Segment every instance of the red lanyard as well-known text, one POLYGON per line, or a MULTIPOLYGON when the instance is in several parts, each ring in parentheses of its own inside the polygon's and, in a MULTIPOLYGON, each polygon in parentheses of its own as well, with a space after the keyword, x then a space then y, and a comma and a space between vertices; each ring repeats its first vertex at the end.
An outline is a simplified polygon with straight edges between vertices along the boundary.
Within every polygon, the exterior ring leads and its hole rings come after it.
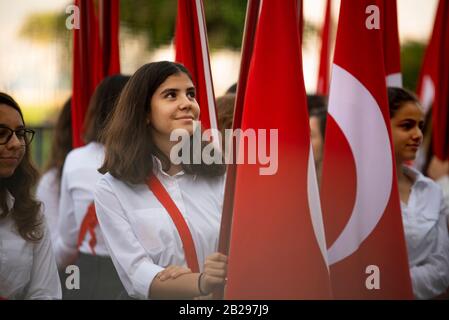
POLYGON ((89 206, 83 219, 78 237, 77 247, 79 251, 79 249, 88 232, 90 233, 91 237, 90 242, 89 240, 89 245, 92 251, 93 255, 96 255, 95 251, 96 239, 95 229, 98 224, 94 203, 92 202, 89 206))
POLYGON ((187 224, 185 220, 180 211, 162 184, 156 176, 153 173, 148 180, 147 184, 149 188, 164 207, 169 214, 177 229, 182 241, 185 255, 188 267, 195 273, 199 272, 199 268, 197 255, 192 236, 187 224))

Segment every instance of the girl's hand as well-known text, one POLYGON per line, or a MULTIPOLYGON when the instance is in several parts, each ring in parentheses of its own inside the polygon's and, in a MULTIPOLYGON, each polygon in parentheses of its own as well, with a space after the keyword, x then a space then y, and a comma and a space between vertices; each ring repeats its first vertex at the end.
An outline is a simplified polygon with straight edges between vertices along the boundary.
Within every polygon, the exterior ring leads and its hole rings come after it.
POLYGON ((170 265, 162 271, 158 273, 156 277, 161 281, 164 281, 168 279, 175 279, 185 274, 192 273, 191 269, 184 267, 174 265, 170 265))
POLYGON ((211 293, 215 288, 226 285, 227 275, 227 268, 228 260, 227 256, 217 252, 207 257, 204 266, 204 271, 199 281, 200 291, 207 294, 211 293))

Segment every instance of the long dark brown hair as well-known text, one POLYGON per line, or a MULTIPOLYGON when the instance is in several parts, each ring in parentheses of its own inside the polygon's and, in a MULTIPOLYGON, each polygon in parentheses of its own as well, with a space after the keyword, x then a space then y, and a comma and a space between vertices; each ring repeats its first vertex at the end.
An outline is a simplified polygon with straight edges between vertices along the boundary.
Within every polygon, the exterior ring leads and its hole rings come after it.
MULTIPOLYGON (((105 160, 98 172, 103 173, 108 172, 116 178, 131 184, 144 183, 152 171, 151 155, 155 155, 161 160, 164 170, 168 170, 171 164, 169 159, 159 150, 153 142, 151 129, 147 122, 147 117, 151 110, 151 98, 157 89, 169 76, 181 73, 185 73, 192 80, 189 71, 181 64, 165 61, 146 64, 138 69, 125 86, 120 96, 113 114, 103 134, 106 149, 105 160)), ((181 164, 186 174, 196 174, 206 176, 216 176, 223 175, 225 171, 225 165, 219 164, 212 164, 208 165, 202 162, 201 164, 181 164)), ((202 143, 203 148, 207 143, 202 143)))
POLYGON ((94 141, 102 143, 101 138, 101 132, 104 128, 109 117, 112 112, 118 98, 120 94, 130 77, 118 74, 117 75, 109 76, 102 80, 95 90, 90 100, 84 124, 84 140, 86 144, 94 141))
POLYGON ((69 98, 64 105, 60 113, 57 121, 54 132, 51 150, 48 162, 45 168, 45 172, 46 172, 52 169, 57 169, 57 178, 55 182, 58 184, 58 191, 59 189, 59 184, 61 179, 63 166, 67 155, 73 148, 72 141, 72 128, 71 105, 71 98, 69 98))
MULTIPOLYGON (((30 152, 29 145, 25 145, 25 153, 23 158, 19 165, 14 172, 12 176, 0 179, 0 207, 2 211, 0 218, 4 218, 10 214, 21 237, 28 241, 39 241, 43 235, 43 231, 41 227, 42 223, 42 216, 40 213, 40 202, 34 198, 33 191, 39 177, 38 171, 32 163, 30 156, 30 152), (9 191, 15 200, 12 209, 8 208, 7 201, 7 192, 9 191)), ((16 110, 20 115, 23 123, 25 124, 20 107, 14 99, 8 95, 0 92, 0 104, 4 104, 16 110)))
POLYGON ((396 114, 402 107, 406 103, 410 102, 414 103, 419 106, 421 106, 420 102, 416 95, 412 92, 406 89, 397 87, 388 87, 388 92, 387 90, 388 95, 389 109, 390 118, 393 118, 396 114))

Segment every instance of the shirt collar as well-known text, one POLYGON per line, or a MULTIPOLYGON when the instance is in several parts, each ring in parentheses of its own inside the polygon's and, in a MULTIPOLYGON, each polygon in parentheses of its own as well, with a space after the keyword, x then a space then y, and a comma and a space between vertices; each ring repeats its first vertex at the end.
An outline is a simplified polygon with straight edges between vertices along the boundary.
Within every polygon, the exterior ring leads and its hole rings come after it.
POLYGON ((411 178, 414 182, 411 188, 416 187, 422 187, 426 186, 429 182, 429 178, 425 177, 422 173, 415 169, 411 167, 407 166, 402 166, 402 168, 404 172, 404 174, 411 178))
POLYGON ((153 163, 153 171, 154 171, 160 175, 167 177, 173 178, 174 177, 185 175, 184 169, 174 175, 172 176, 171 176, 164 171, 162 165, 161 161, 156 156, 152 155, 153 163))
POLYGON ((10 192, 9 190, 6 190, 6 204, 9 211, 13 208, 15 202, 15 198, 14 197, 10 192))

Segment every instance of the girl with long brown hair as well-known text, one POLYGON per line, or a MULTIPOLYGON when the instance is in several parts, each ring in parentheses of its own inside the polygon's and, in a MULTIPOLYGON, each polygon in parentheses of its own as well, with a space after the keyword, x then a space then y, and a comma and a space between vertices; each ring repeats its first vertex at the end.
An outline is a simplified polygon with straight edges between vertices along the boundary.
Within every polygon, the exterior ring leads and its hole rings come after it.
POLYGON ((216 252, 217 248, 224 189, 224 165, 203 162, 195 164, 184 163, 176 164, 170 156, 172 148, 179 142, 169 139, 173 130, 185 130, 192 138, 196 122, 199 118, 199 109, 191 76, 185 67, 176 63, 163 61, 146 64, 136 71, 123 90, 111 120, 104 133, 106 152, 105 161, 99 172, 106 173, 98 183, 95 193, 95 203, 98 219, 113 261, 127 292, 131 297, 140 299, 179 298, 191 298, 208 295, 216 288, 225 284, 227 257, 216 252))
POLYGON ((21 110, 16 101, 8 95, 0 92, 0 257, 0 297, 7 299, 61 299, 61 289, 51 244, 50 235, 40 210, 40 203, 33 197, 33 189, 37 183, 38 173, 31 161, 29 147, 35 132, 26 128, 21 110))

